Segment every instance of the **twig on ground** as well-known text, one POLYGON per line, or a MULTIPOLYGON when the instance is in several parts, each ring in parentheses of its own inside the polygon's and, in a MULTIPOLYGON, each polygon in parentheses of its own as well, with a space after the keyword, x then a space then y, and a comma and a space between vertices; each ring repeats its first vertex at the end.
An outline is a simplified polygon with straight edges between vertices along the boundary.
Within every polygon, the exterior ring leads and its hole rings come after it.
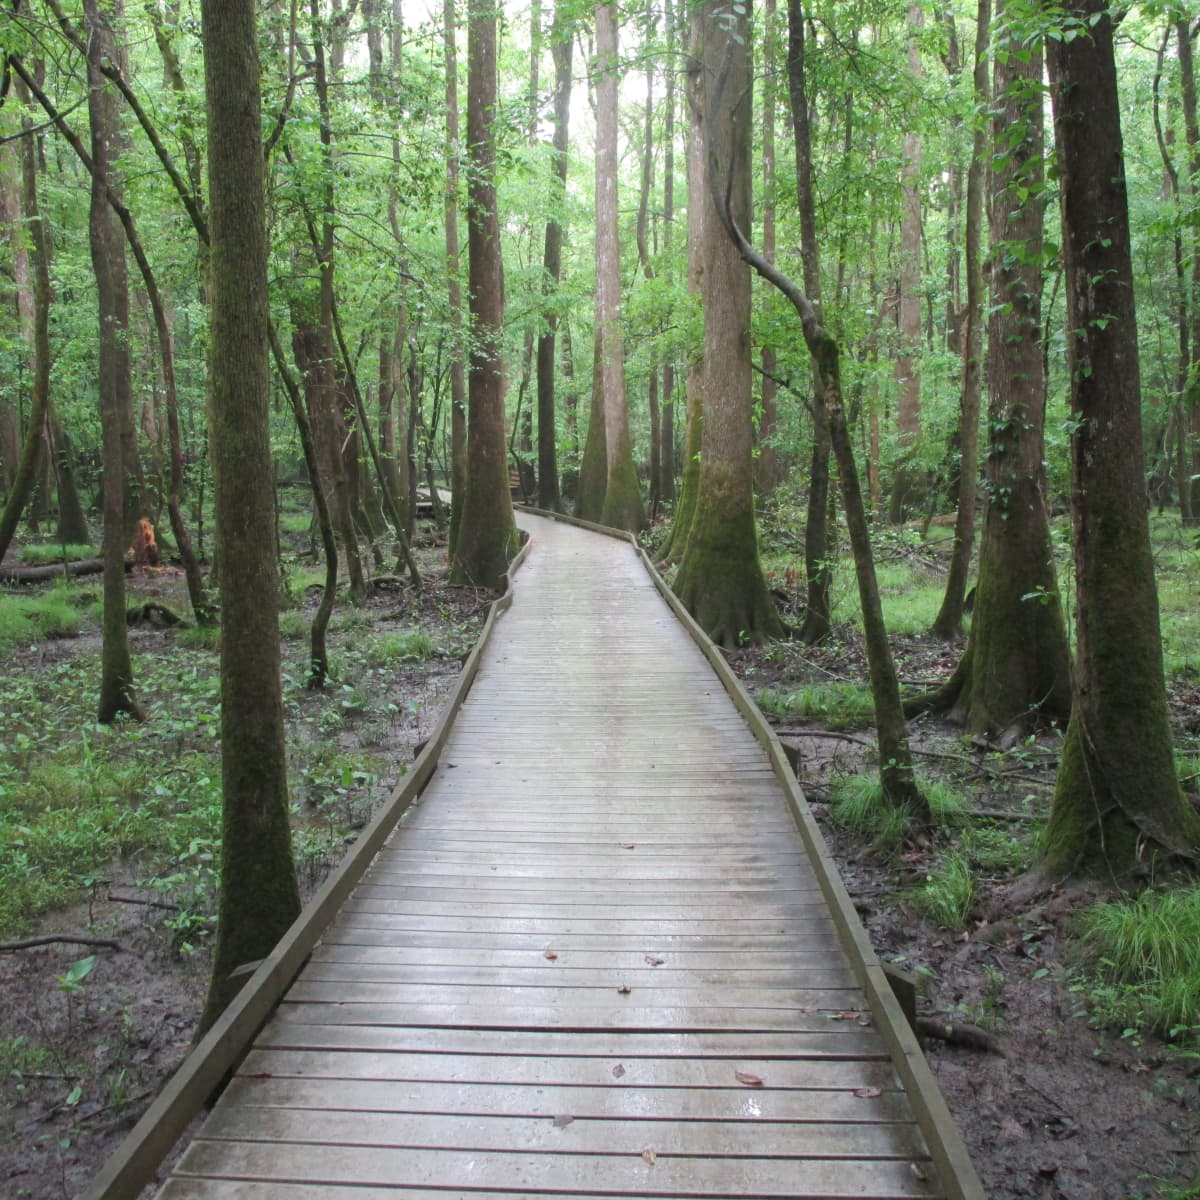
POLYGON ((994 1054, 1005 1057, 1003 1050, 991 1036, 977 1026, 963 1022, 931 1017, 918 1017, 917 1028, 922 1035, 940 1040, 950 1044, 994 1054))
POLYGON ((110 893, 106 896, 108 901, 112 902, 151 907, 171 911, 179 911, 179 905, 174 903, 135 897, 128 897, 110 893))

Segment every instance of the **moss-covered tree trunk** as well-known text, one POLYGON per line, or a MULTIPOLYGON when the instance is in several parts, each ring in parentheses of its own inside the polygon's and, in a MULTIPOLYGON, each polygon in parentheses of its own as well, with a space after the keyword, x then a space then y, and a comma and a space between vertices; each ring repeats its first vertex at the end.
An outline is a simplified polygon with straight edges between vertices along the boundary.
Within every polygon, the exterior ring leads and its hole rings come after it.
MULTIPOLYGON (((986 499, 973 617, 965 655, 946 686, 909 707, 947 710, 968 729, 1011 744, 1037 714, 1065 722, 1071 707, 1070 658, 1055 571, 1044 493, 1043 440, 1046 389, 1041 326, 1041 284, 1045 195, 1040 52, 1017 52, 1016 46, 996 58, 994 87, 991 317, 989 334, 986 499)), ((1010 36, 1023 42, 1022 30, 1015 28, 1010 36)))
POLYGON ((223 824, 218 932, 209 991, 198 1030, 202 1035, 216 1020, 240 985, 230 978, 235 969, 266 957, 298 914, 300 902, 290 840, 279 643, 269 420, 267 245, 255 7, 251 0, 203 0, 202 11, 208 125, 211 246, 210 442, 214 469, 217 534, 221 556, 221 697, 223 824))
POLYGON ((504 419, 504 380, 501 347, 503 324, 503 291, 499 221, 496 207, 494 122, 496 101, 496 10, 487 0, 469 0, 468 58, 469 250, 471 344, 468 397, 467 484, 451 583, 497 589, 518 546, 507 473, 504 419))
MULTIPOLYGON (((673 588, 707 634, 719 645, 733 646, 779 635, 783 630, 764 580, 758 556, 753 489, 753 408, 750 333, 751 275, 715 211, 706 215, 705 272, 704 422, 698 498, 690 535, 673 588)), ((748 224, 751 203, 750 136, 751 109, 748 11, 735 12, 730 20, 718 15, 721 0, 712 0, 704 16, 703 62, 706 81, 726 77, 706 107, 708 185, 702 194, 706 206, 715 206, 715 195, 725 194, 733 221, 748 224)))
POLYGON ((104 603, 98 720, 107 724, 123 714, 140 718, 127 633, 124 564, 127 535, 126 441, 123 437, 126 410, 131 408, 128 306, 123 238, 109 201, 108 189, 119 126, 117 99, 101 68, 116 56, 111 30, 96 0, 87 0, 84 13, 88 31, 88 103, 93 164, 89 226, 91 257, 96 280, 100 327, 98 376, 104 467, 102 489, 104 581, 104 603))
POLYGON ((611 0, 604 0, 596 5, 596 318, 601 344, 601 377, 603 386, 607 475, 601 521, 609 526, 634 531, 642 529, 647 521, 633 457, 625 383, 624 355, 621 322, 621 283, 618 229, 618 86, 619 72, 616 9, 611 0))
POLYGON ((1185 800, 1176 777, 1164 683, 1158 608, 1145 493, 1136 322, 1112 19, 1104 0, 1079 0, 1066 6, 1067 19, 1078 22, 1078 37, 1050 42, 1048 54, 1060 178, 1072 423, 1072 506, 1077 597, 1075 702, 1057 780, 1047 836, 1046 864, 1053 873, 1124 874, 1158 853, 1195 859, 1200 849, 1200 820, 1185 800))

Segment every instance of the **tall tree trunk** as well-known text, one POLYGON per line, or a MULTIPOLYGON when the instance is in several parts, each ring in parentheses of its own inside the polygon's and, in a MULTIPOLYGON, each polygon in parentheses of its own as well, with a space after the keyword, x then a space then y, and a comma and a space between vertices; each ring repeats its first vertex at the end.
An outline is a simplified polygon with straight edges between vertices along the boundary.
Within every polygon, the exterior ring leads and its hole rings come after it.
POLYGON ((954 541, 943 600, 931 630, 933 636, 948 640, 961 634, 966 588, 974 541, 978 479, 978 452, 983 363, 983 273, 981 243, 987 130, 982 114, 988 107, 987 53, 990 21, 990 0, 980 0, 977 11, 973 84, 975 115, 972 152, 967 174, 963 269, 966 281, 965 327, 962 339, 962 375, 958 437, 959 452, 956 519, 954 541))
POLYGON ((599 324, 595 324, 593 335, 593 366, 588 425, 580 467, 574 514, 580 519, 598 523, 602 517, 607 478, 607 459, 602 362, 602 340, 599 324))
MULTIPOLYGON (((806 611, 800 639, 812 645, 827 637, 831 628, 831 593, 834 550, 830 517, 830 467, 831 445, 822 371, 814 358, 813 367, 813 437, 805 531, 806 611)), ((807 91, 806 41, 801 0, 788 0, 788 58, 789 100, 795 149, 797 197, 801 228, 801 258, 805 293, 813 304, 819 305, 822 295, 820 260, 816 227, 815 184, 807 91)))
POLYGON ((48 408, 48 443, 57 487, 59 511, 57 537, 62 545, 89 545, 92 539, 87 516, 79 492, 73 448, 70 438, 59 419, 51 396, 48 408))
POLYGON ((451 514, 449 536, 449 552, 452 563, 457 553, 467 486, 467 389, 464 363, 468 353, 464 330, 458 220, 459 162, 460 155, 455 6, 454 0, 443 0, 447 147, 447 172, 444 214, 447 269, 452 330, 452 352, 450 372, 451 394, 451 514))
POLYGON ((621 285, 618 228, 618 87, 619 71, 616 11, 613 0, 604 0, 596 5, 596 244, 596 318, 601 344, 601 372, 604 401, 607 478, 601 521, 608 525, 627 530, 640 530, 647 523, 633 456, 625 384, 624 356, 621 323, 621 285))
MULTIPOLYGON (((763 187, 762 210, 762 253, 769 263, 774 263, 776 251, 776 114, 777 95, 776 70, 778 34, 776 0, 766 0, 764 7, 764 45, 767 58, 763 75, 762 134, 762 165, 763 187)), ((761 414, 758 430, 758 453, 755 485, 760 495, 770 495, 779 481, 779 465, 776 445, 777 431, 777 354, 773 343, 767 340, 761 348, 761 414)))
POLYGON ((1104 0, 1076 0, 1066 6, 1066 17, 1079 21, 1080 37, 1051 42, 1048 55, 1060 180, 1072 422, 1072 504, 1077 601, 1075 703, 1066 736, 1047 833, 1046 866, 1054 873, 1121 874, 1146 867, 1148 855, 1182 856, 1194 861, 1200 851, 1200 819, 1184 798, 1175 772, 1164 682, 1158 605, 1145 495, 1136 320, 1112 19, 1104 0))
MULTIPOLYGON (((49 391, 51 361, 49 331, 50 286, 48 226, 40 211, 37 183, 37 149, 32 120, 27 114, 22 119, 23 135, 20 141, 20 224, 14 223, 13 231, 23 227, 28 237, 27 251, 32 282, 32 350, 33 368, 32 393, 27 432, 8 487, 4 506, 0 514, 0 562, 4 559, 25 507, 30 501, 44 455, 45 435, 50 407, 49 391)), ((28 95, 19 80, 17 96, 27 110, 28 95)))
MULTIPOLYGON (((899 295, 899 326, 900 348, 895 364, 899 391, 897 412, 900 446, 894 474, 889 513, 891 524, 903 522, 906 508, 915 501, 919 502, 916 467, 913 462, 920 436, 920 380, 919 353, 921 333, 921 250, 922 236, 920 180, 922 150, 920 133, 910 129, 904 135, 900 182, 902 199, 899 295)), ((920 82, 922 72, 918 38, 923 25, 923 10, 913 3, 908 10, 909 45, 908 52, 908 73, 914 86, 920 82)))
POLYGON ((503 323, 503 286, 499 222, 496 205, 494 128, 497 84, 496 10, 489 0, 468 0, 468 150, 470 169, 468 178, 471 351, 468 393, 468 467, 466 493, 451 583, 497 589, 519 544, 512 508, 505 451, 503 364, 501 350, 503 323))
MULTIPOLYGON (((1181 101, 1188 155, 1188 177, 1193 206, 1200 202, 1200 121, 1197 114, 1197 94, 1192 41, 1192 22, 1186 18, 1176 21, 1176 32, 1181 92, 1181 101)), ((1191 419, 1188 459, 1190 475, 1189 520, 1194 522, 1200 509, 1200 373, 1193 368, 1189 373, 1184 402, 1191 419)), ((1189 334, 1193 357, 1200 352, 1200 229, 1193 221, 1191 233, 1191 273, 1188 301, 1190 324, 1189 334)))
MULTIPOLYGON (((20 224, 21 160, 19 144, 6 139, 0 142, 0 252, 14 265, 12 287, 4 276, 0 274, 0 316, 6 321, 18 319, 21 302, 16 266, 17 256, 27 253, 24 243, 17 235, 20 224)), ((18 375, 9 369, 10 363, 0 361, 0 488, 7 498, 11 493, 21 454, 22 443, 19 412, 16 402, 18 375)), ((13 127, 5 125, 6 131, 13 127)))
MULTIPOLYGON (((650 282, 656 277, 651 257, 649 223, 649 204, 653 181, 653 154, 654 70, 649 66, 646 71, 646 92, 643 114, 643 131, 639 198, 636 227, 636 243, 639 261, 645 279, 650 282)), ((650 432, 649 486, 651 515, 656 515, 661 498, 662 460, 658 383, 659 375, 658 356, 652 350, 648 386, 648 401, 650 432)), ((647 14, 647 38, 652 37, 655 20, 652 9, 647 14)))
MULTIPOLYGON (((701 304, 706 288, 704 271, 705 221, 706 203, 690 200, 705 195, 705 97, 703 67, 703 19, 699 6, 690 10, 686 93, 689 119, 686 158, 689 202, 687 206, 687 238, 688 292, 694 304, 701 304)), ((686 420, 681 488, 670 535, 659 552, 664 562, 678 561, 686 550, 695 513, 700 479, 700 463, 704 415, 704 357, 702 341, 689 346, 686 383, 686 420)))
POLYGON ((551 511, 561 511, 562 503, 558 473, 555 386, 557 331, 559 318, 557 293, 562 275, 563 222, 565 213, 568 160, 573 34, 564 0, 557 0, 551 36, 551 47, 555 68, 552 190, 550 211, 545 230, 543 261, 543 288, 548 301, 544 309, 544 324, 537 343, 538 471, 538 503, 541 508, 551 511))
MULTIPOLYGON (((972 624, 964 657, 944 689, 915 701, 909 709, 946 708, 971 731, 997 737, 1004 746, 1021 736, 1036 713, 1065 723, 1071 708, 1070 661, 1044 498, 1043 435, 1046 396, 1041 323, 1044 203, 1040 45, 1028 48, 1026 53, 996 53, 993 106, 992 307, 988 369, 989 402, 986 480, 987 496, 972 624)), ((997 22, 1003 29, 1010 13, 1003 0, 997 9, 997 22)))
MULTIPOLYGON (((671 259, 674 219, 675 123, 676 85, 675 48, 676 44, 675 15, 672 0, 664 0, 664 17, 667 61, 664 132, 663 233, 664 257, 672 274, 671 259)), ((661 498, 664 503, 674 504, 676 497, 675 392, 675 364, 672 356, 663 363, 660 426, 661 498)))
POLYGON ((212 326, 210 354, 210 426, 216 488, 216 517, 221 559, 221 696, 223 819, 218 931, 210 986, 198 1033, 206 1033, 238 989, 235 969, 266 957, 301 910, 290 840, 273 529, 274 498, 269 435, 268 313, 264 167, 254 4, 249 0, 201 0, 209 131, 209 191, 211 204, 212 326))
POLYGON ((115 45, 107 20, 100 14, 98 0, 87 0, 84 13, 88 31, 88 100, 93 164, 90 213, 90 247, 99 305, 100 343, 98 376, 104 460, 103 501, 104 612, 98 721, 110 723, 123 713, 141 719, 142 713, 135 694, 126 620, 124 556, 127 543, 126 484, 132 465, 126 462, 127 443, 123 435, 132 409, 128 331, 128 302, 123 241, 107 196, 119 118, 115 97, 101 70, 102 62, 116 59, 115 45))
POLYGON ((751 281, 749 270, 725 232, 715 206, 724 199, 731 221, 748 228, 751 208, 751 75, 749 48, 749 4, 729 21, 722 17, 721 0, 710 0, 701 13, 704 21, 703 60, 705 81, 706 189, 696 198, 706 205, 704 390, 705 402, 699 493, 690 536, 673 586, 678 596, 713 641, 728 647, 780 635, 782 628, 763 576, 758 556, 753 490, 753 416, 750 333, 751 281))

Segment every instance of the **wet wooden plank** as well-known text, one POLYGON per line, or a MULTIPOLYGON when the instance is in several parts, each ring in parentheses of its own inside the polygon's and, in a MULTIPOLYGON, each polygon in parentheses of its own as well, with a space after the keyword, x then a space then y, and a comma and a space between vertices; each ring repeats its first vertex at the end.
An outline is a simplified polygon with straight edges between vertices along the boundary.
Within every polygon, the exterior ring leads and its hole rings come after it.
POLYGON ((190 1146, 176 1170, 176 1174, 270 1180, 278 1178, 325 1185, 392 1186, 485 1189, 518 1185, 526 1192, 554 1191, 639 1196, 673 1193, 697 1197, 727 1197, 738 1194, 763 1197, 927 1197, 936 1193, 905 1163, 886 1161, 685 1157, 648 1144, 645 1150, 655 1154, 653 1163, 640 1153, 617 1156, 594 1156, 485 1152, 465 1154, 458 1151, 199 1141, 190 1146))
POLYGON ((876 1031, 846 1022, 830 1024, 818 1031, 777 1033, 734 1030, 682 1033, 659 1030, 651 1032, 625 1031, 614 1033, 591 1031, 556 1032, 539 1029, 509 1030, 460 1028, 305 1024, 300 1019, 286 1020, 272 1018, 255 1042, 264 1049, 336 1049, 423 1053, 493 1055, 542 1058, 589 1056, 630 1058, 675 1056, 701 1060, 728 1060, 739 1059, 803 1061, 814 1059, 887 1060, 887 1050, 876 1031))
POLYGON ((346 1113, 335 1111, 245 1106, 217 1111, 205 1125, 205 1140, 299 1142, 315 1144, 457 1149, 464 1151, 499 1150, 604 1155, 640 1154, 649 1141, 676 1154, 763 1158, 896 1159, 908 1162, 926 1158, 919 1132, 913 1124, 859 1124, 775 1122, 656 1121, 651 1128, 646 1121, 555 1117, 452 1116, 421 1113, 346 1113))

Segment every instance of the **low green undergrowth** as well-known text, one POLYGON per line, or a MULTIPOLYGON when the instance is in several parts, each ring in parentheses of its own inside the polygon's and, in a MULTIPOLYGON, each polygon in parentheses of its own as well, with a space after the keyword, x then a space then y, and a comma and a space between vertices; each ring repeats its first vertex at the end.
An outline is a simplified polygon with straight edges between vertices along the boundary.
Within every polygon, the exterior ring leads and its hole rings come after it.
POLYGON ((927 919, 944 928, 956 930, 964 927, 976 896, 975 879, 971 864, 962 852, 954 851, 944 857, 934 870, 927 874, 925 881, 913 894, 912 899, 917 908, 927 919))
MULTIPOLYGON (((879 850, 889 850, 899 846, 909 828, 906 813, 885 802, 882 784, 877 774, 872 772, 847 775, 835 779, 831 787, 830 815, 835 825, 857 838, 871 841, 879 850)), ((935 828, 956 820, 967 810, 967 800, 949 784, 940 780, 919 779, 918 784, 928 800, 935 828)))
POLYGON ((366 648, 366 657, 369 664, 376 667, 387 666, 399 662, 416 662, 433 657, 436 651, 432 638, 423 630, 416 629, 402 632, 387 634, 371 639, 366 648))
POLYGON ((0 649, 52 639, 76 637, 80 633, 85 615, 81 602, 87 603, 91 596, 86 592, 81 593, 67 585, 60 584, 49 589, 35 592, 0 595, 0 649))
POLYGON ((1097 904, 1084 911, 1079 920, 1080 943, 1088 965, 1084 969, 1093 1017, 1101 1023, 1146 1030, 1193 1046, 1200 1045, 1200 886, 1159 892, 1146 890, 1141 896, 1097 904))
POLYGON ((84 543, 72 543, 65 546, 59 543, 36 543, 23 546, 20 553, 20 561, 26 565, 39 566, 99 557, 102 551, 99 547, 84 543))
POLYGON ((756 698, 759 708, 780 720, 819 720, 829 728, 858 728, 870 724, 874 715, 873 704, 869 688, 863 684, 849 683, 809 684, 789 692, 769 687, 761 691, 756 698))

